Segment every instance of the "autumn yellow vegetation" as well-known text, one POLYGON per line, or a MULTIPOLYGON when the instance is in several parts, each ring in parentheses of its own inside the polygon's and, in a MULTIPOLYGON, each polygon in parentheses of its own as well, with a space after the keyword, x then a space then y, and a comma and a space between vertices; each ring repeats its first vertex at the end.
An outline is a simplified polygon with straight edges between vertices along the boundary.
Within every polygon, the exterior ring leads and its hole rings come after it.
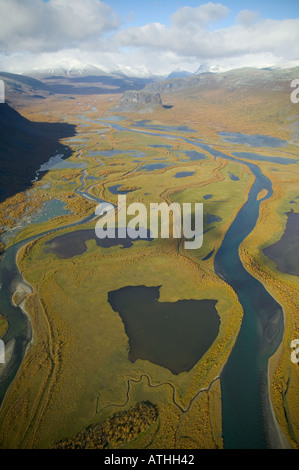
MULTIPOLYGON (((74 152, 69 161, 86 164, 87 176, 97 179, 84 179, 84 191, 115 204, 118 198, 108 190, 111 185, 120 184, 122 190, 128 190, 127 202, 204 202, 205 212, 219 217, 214 227, 205 238, 203 248, 191 253, 178 246, 177 240, 138 242, 129 249, 97 247, 94 240, 88 240, 85 254, 64 260, 45 252, 45 245, 54 235, 50 233, 27 244, 18 253, 18 266, 24 278, 33 288, 33 293, 27 296, 26 307, 33 330, 33 339, 21 367, 6 396, 1 411, 0 448, 183 448, 223 448, 220 373, 233 347, 241 325, 243 311, 233 290, 215 274, 213 266, 214 256, 228 228, 246 200, 254 179, 249 170, 241 164, 213 157, 205 150, 206 159, 195 161, 184 159, 185 152, 196 148, 180 139, 169 149, 148 147, 158 142, 163 145, 171 143, 163 137, 132 133, 129 126, 141 116, 133 113, 126 123, 127 131, 118 132, 91 124, 86 130, 78 116, 79 108, 77 100, 63 100, 52 97, 47 100, 48 120, 55 122, 67 114, 69 122, 76 123, 79 134, 86 139, 86 144, 64 141, 74 152), (215 299, 221 322, 219 334, 212 346, 190 371, 175 375, 165 368, 140 359, 131 364, 128 358, 128 339, 120 316, 112 310, 107 300, 107 293, 128 285, 161 286, 160 302, 175 302, 182 299, 215 299), (158 159, 170 165, 154 172, 142 171, 142 163, 153 163, 158 159), (114 158, 101 156, 101 151, 119 149, 128 152, 114 158), (175 173, 184 169, 195 173, 186 179, 175 178, 175 173), (147 155, 136 162, 132 149, 147 155), (232 172, 240 178, 232 183, 228 172, 232 172), (87 151, 97 151, 99 156, 87 157, 87 151), (210 193, 218 204, 203 198, 210 193), (214 254, 206 261, 202 259, 214 250, 214 254)), ((299 384, 299 368, 290 361, 290 341, 299 336, 298 301, 298 279, 279 272, 263 254, 262 248, 278 240, 283 233, 287 204, 298 186, 297 174, 287 166, 278 172, 270 171, 276 164, 257 163, 272 182, 274 193, 271 199, 261 203, 260 217, 257 226, 240 247, 240 255, 246 269, 261 281, 283 308, 285 317, 285 329, 283 343, 270 362, 269 373, 270 395, 278 424, 295 448, 299 441, 297 391, 299 384)), ((205 95, 185 97, 179 93, 172 97, 173 109, 156 111, 150 118, 158 124, 189 125, 197 131, 195 135, 229 155, 234 147, 219 140, 218 130, 273 135, 289 139, 289 133, 275 113, 285 97, 277 92, 265 107, 263 94, 245 97, 238 92, 228 97, 219 89, 205 95)), ((16 235, 14 242, 79 221, 94 212, 97 203, 82 198, 73 191, 81 187, 81 170, 71 168, 47 172, 26 194, 20 193, 4 202, 0 208, 0 226, 7 230, 42 207, 43 202, 53 198, 61 199, 72 213, 43 223, 28 225, 16 235)), ((98 95, 92 97, 103 118, 117 99, 117 95, 98 95)), ((32 120, 42 120, 45 103, 39 102, 26 107, 24 114, 32 120)), ((89 104, 91 97, 80 96, 80 107, 89 104)), ((0 319, 0 338, 8 324, 0 319)), ((77 228, 59 230, 60 235, 77 228)), ((82 228, 95 228, 90 222, 82 228)), ((287 150, 294 151, 294 146, 290 145, 287 150)), ((264 191, 257 199, 265 197, 264 191)))

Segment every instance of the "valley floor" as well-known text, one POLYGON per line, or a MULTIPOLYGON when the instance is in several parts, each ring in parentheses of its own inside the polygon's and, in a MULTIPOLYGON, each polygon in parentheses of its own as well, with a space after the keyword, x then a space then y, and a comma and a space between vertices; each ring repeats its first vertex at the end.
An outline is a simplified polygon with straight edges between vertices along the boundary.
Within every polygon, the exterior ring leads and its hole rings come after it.
MULTIPOLYGON (((0 207, 1 238, 7 254, 1 258, 0 335, 12 350, 10 360, 0 367, 0 391, 4 392, 0 415, 0 448, 42 448, 71 447, 178 449, 224 448, 227 444, 222 376, 239 335, 246 310, 234 285, 215 269, 215 259, 235 220, 240 234, 249 221, 240 219, 247 202, 253 198, 258 220, 235 248, 248 275, 282 308, 283 316, 267 316, 267 306, 260 300, 254 347, 257 365, 266 359, 269 396, 258 396, 268 411, 266 424, 272 435, 265 433, 268 445, 297 448, 299 444, 299 413, 296 393, 299 383, 299 366, 290 361, 290 340, 299 337, 299 276, 278 270, 276 263, 266 256, 264 249, 277 243, 284 235, 289 213, 298 213, 299 193, 298 145, 288 128, 291 107, 277 121, 275 113, 286 96, 275 96, 265 107, 263 95, 247 101, 247 107, 216 92, 196 99, 178 94, 167 97, 172 107, 167 109, 161 107, 149 114, 117 114, 109 112, 118 99, 117 95, 74 96, 72 100, 54 96, 25 107, 20 111, 30 120, 66 123, 76 128, 76 134, 61 140, 69 155, 51 155, 32 177, 32 187, 5 200, 0 207), (141 201, 148 209, 151 203, 204 203, 203 246, 195 250, 187 250, 179 239, 134 240, 126 247, 118 239, 114 244, 102 245, 95 238, 96 208, 103 201, 117 205, 118 194, 126 194, 128 204, 141 201), (158 298, 152 300, 171 309, 163 314, 163 336, 154 313, 138 325, 138 311, 130 331, 131 310, 123 315, 109 303, 109 293, 139 287, 160 288, 158 298), (201 353, 195 350, 190 338, 194 327, 186 305, 180 301, 195 301, 200 315, 206 318, 205 328, 211 328, 212 303, 219 320, 219 328, 209 347, 201 353), (8 300, 13 292, 14 308, 21 307, 26 316, 10 307, 10 317, 5 320, 8 300), (176 312, 179 305, 185 305, 183 324, 176 312), (145 347, 141 332, 145 327, 149 344, 145 347), (179 361, 179 371, 169 365, 179 361), (260 136, 254 144, 249 135, 260 136), (252 197, 258 182, 261 189, 252 197), (184 321, 189 324, 184 337, 184 321), (18 250, 16 264, 13 250, 18 250)), ((141 301, 147 291, 143 289, 141 299, 134 298, 131 305, 147 312, 141 301)), ((297 239, 291 235, 294 245, 287 256, 296 256, 297 239)), ((247 297, 258 296, 254 290, 247 297)))

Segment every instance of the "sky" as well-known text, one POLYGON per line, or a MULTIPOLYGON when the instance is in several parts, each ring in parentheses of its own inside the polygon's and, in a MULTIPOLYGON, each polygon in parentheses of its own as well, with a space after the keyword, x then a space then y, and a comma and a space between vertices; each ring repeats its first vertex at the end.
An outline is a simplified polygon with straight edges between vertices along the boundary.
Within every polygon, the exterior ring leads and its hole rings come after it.
POLYGON ((106 71, 121 71, 131 76, 166 75, 175 70, 217 70, 222 71, 245 66, 262 67, 274 66, 299 65, 299 0, 225 0, 212 2, 193 0, 0 0, 0 70, 17 73, 23 73, 41 68, 51 69, 61 67, 67 69, 89 63, 106 71))

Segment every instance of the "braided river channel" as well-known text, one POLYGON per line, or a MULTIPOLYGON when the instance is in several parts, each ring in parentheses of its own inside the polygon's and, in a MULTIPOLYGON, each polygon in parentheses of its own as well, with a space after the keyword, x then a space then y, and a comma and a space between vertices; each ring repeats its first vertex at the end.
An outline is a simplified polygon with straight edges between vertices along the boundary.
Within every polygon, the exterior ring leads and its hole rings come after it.
MULTIPOLYGON (((142 126, 138 129, 122 127, 112 122, 103 123, 119 131, 144 132, 173 140, 184 141, 211 153, 215 157, 224 158, 247 166, 255 178, 246 202, 240 210, 226 234, 220 247, 215 256, 214 267, 216 274, 226 281, 236 292, 244 311, 244 316, 238 337, 231 354, 221 373, 223 435, 224 447, 236 449, 242 448, 252 449, 277 447, 281 445, 271 409, 268 387, 268 361, 278 347, 282 340, 284 325, 282 308, 270 295, 261 283, 249 274, 243 266, 239 256, 239 246, 254 228, 258 219, 260 203, 273 195, 271 182, 254 163, 229 156, 196 139, 187 138, 182 135, 154 134, 153 129, 142 126), (258 201, 257 196, 264 189, 268 194, 258 201)), ((32 335, 29 318, 20 307, 12 304, 12 295, 18 282, 26 284, 17 268, 16 257, 18 250, 35 238, 43 236, 45 232, 18 243, 8 248, 1 260, 0 269, 0 313, 8 319, 9 327, 3 339, 7 350, 11 349, 8 361, 2 369, 0 377, 0 405, 21 364, 32 335)), ((91 197, 81 191, 81 197, 91 197)), ((86 219, 73 225, 87 221, 86 219)))

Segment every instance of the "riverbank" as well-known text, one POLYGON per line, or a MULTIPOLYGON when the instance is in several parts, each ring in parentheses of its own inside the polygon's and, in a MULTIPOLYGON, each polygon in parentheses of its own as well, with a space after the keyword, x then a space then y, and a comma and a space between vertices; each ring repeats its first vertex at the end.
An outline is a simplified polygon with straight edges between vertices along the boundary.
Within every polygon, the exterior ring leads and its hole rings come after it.
MULTIPOLYGON (((290 383, 294 378, 291 373, 290 364, 290 353, 289 344, 293 335, 292 331, 294 320, 294 315, 296 310, 292 304, 292 291, 288 285, 283 286, 280 282, 275 281, 272 274, 266 269, 262 269, 258 263, 258 259, 253 260, 253 255, 250 255, 248 251, 250 239, 246 239, 246 250, 244 246, 240 249, 240 255, 246 269, 262 283, 269 292, 282 306, 284 322, 284 333, 282 341, 277 349, 269 359, 267 376, 268 384, 269 402, 268 413, 270 413, 272 421, 275 422, 276 432, 279 437, 279 444, 284 448, 297 448, 293 439, 291 440, 288 434, 290 427, 288 420, 290 416, 285 407, 283 395, 285 393, 283 384, 289 384, 289 389, 293 390, 294 395, 291 399, 295 404, 296 394, 296 388, 290 387, 290 383)), ((274 442, 273 429, 268 429, 272 442, 274 442)))
MULTIPOLYGON (((294 449, 294 448, 289 441, 278 422, 275 413, 271 397, 272 393, 271 388, 271 380, 273 373, 271 370, 271 361, 269 360, 267 377, 268 385, 268 406, 266 406, 266 413, 268 416, 266 421, 268 424, 267 430, 269 438, 270 445, 272 449, 294 449), (272 426, 271 421, 273 424, 272 426)), ((280 355, 281 345, 273 356, 280 355)))
POLYGON ((298 448, 299 438, 297 422, 298 414, 298 392, 299 380, 298 367, 291 363, 290 356, 291 352, 290 345, 291 341, 298 336, 299 327, 298 306, 299 298, 298 277, 278 271, 273 262, 266 258, 263 252, 263 248, 277 242, 284 234, 286 219, 290 205, 298 191, 298 183, 294 174, 294 181, 283 182, 283 174, 276 172, 267 171, 267 176, 272 179, 274 193, 268 204, 261 203, 259 220, 254 230, 244 242, 240 251, 240 255, 246 269, 263 284, 270 294, 283 307, 284 325, 284 334, 280 346, 269 359, 268 379, 269 383, 269 393, 272 411, 280 433, 281 441, 287 449, 289 444, 293 448, 298 448), (264 230, 265 224, 272 227, 271 233, 264 230))

